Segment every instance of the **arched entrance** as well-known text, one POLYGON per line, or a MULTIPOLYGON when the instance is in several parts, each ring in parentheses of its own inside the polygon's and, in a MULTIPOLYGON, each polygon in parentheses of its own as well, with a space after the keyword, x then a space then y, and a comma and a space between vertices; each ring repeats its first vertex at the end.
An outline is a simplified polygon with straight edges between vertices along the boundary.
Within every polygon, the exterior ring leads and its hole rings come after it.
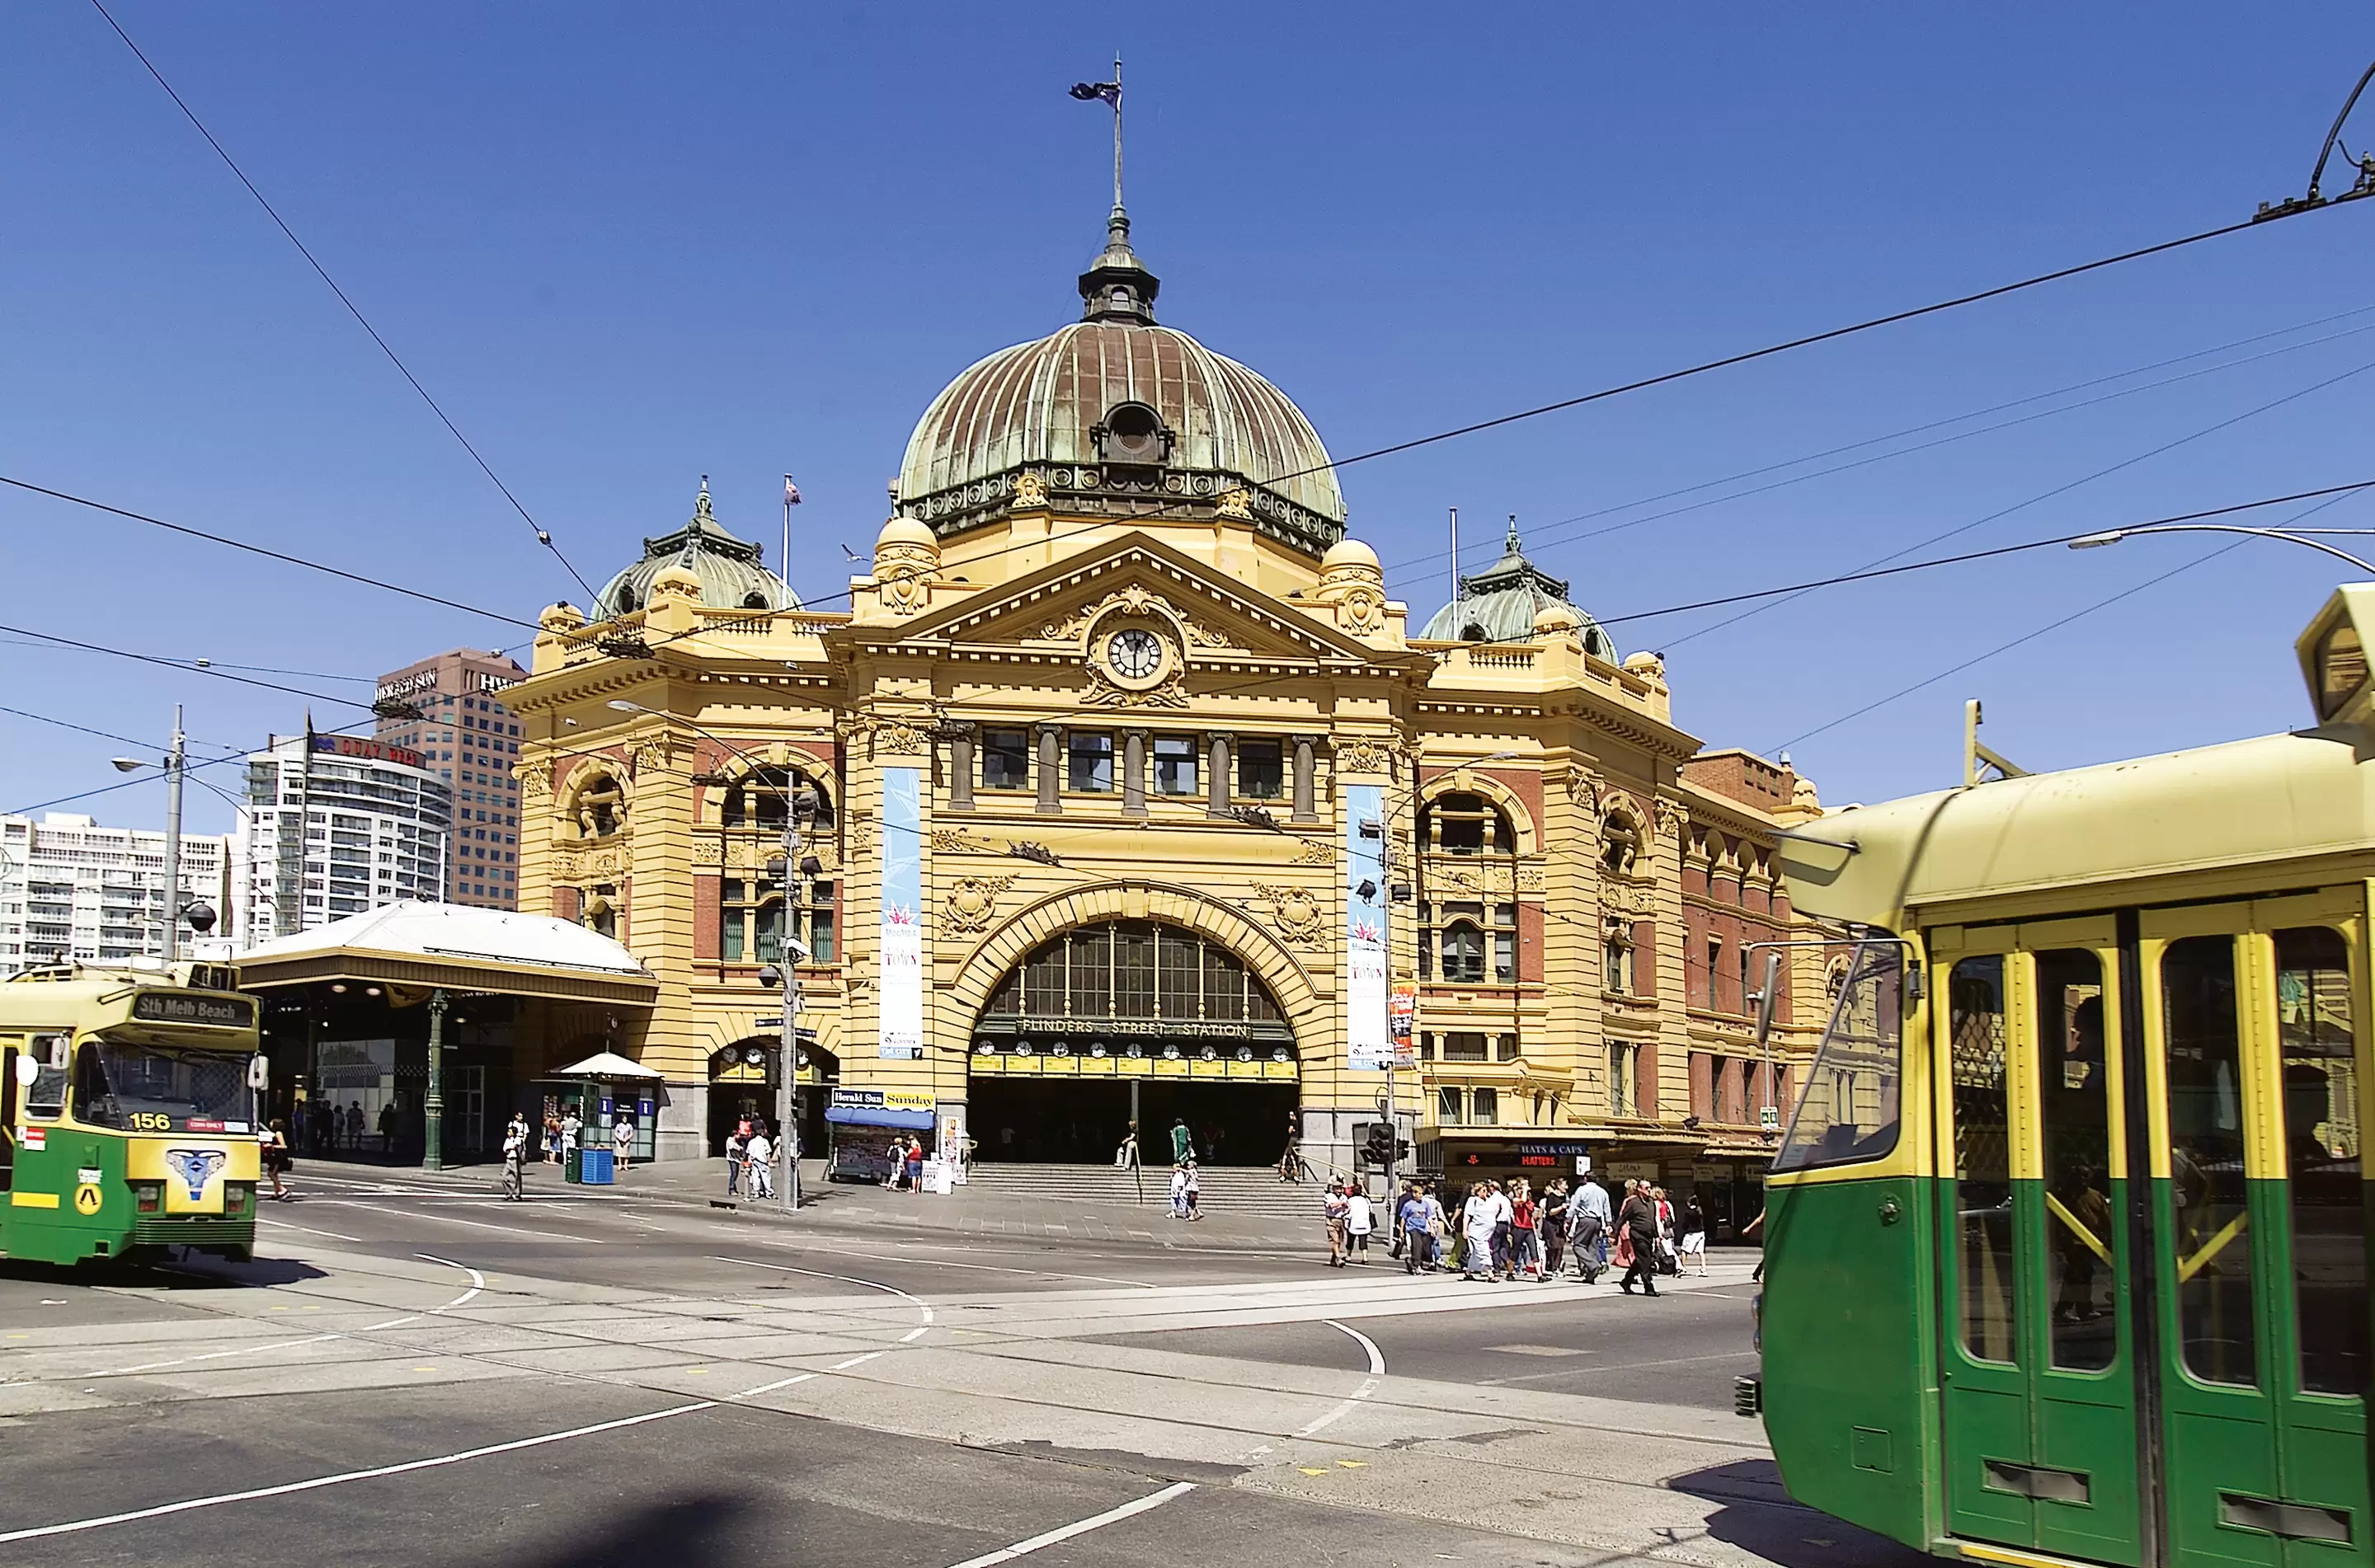
MULTIPOLYGON (((769 1034, 747 1037, 711 1054, 707 1098, 706 1147, 711 1157, 723 1156, 727 1137, 744 1120, 775 1122, 778 1113, 778 1059, 781 1036, 769 1034)), ((823 1109, 841 1076, 837 1055, 812 1043, 802 1046, 798 1081, 801 1091, 802 1149, 823 1149, 823 1109)))
POLYGON ((1175 1122, 1186 1122, 1199 1160, 1211 1164, 1261 1165, 1276 1160, 1300 1098, 1300 1077, 1294 1029, 1275 993, 1238 953, 1209 935, 1155 917, 1088 921, 1042 939, 1003 972, 983 1004, 969 1040, 969 1122, 983 1161, 1109 1161, 1132 1119, 1138 1123, 1145 1163, 1168 1164, 1175 1122))

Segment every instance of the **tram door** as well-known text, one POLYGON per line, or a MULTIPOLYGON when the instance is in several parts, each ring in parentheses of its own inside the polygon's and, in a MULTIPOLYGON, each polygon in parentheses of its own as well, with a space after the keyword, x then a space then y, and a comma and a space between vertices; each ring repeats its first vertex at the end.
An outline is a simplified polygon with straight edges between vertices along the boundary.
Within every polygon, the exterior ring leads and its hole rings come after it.
POLYGON ((2172 1563, 2275 1565, 2290 1568, 2369 1562, 2370 1524, 2365 1397, 2369 1378, 2368 1213, 2359 1167, 2368 1085, 2365 888, 2333 893, 2142 914, 2140 952, 2147 1040, 2154 1306, 2168 1557, 2172 1563))
POLYGON ((1940 1083, 1940 1361, 1948 1527, 1956 1536, 2126 1565, 2143 1562, 2134 1343, 2128 1324, 2133 1277, 2126 1230, 2113 1220, 2128 1204, 2117 926, 2110 918, 1932 931, 1940 1083))

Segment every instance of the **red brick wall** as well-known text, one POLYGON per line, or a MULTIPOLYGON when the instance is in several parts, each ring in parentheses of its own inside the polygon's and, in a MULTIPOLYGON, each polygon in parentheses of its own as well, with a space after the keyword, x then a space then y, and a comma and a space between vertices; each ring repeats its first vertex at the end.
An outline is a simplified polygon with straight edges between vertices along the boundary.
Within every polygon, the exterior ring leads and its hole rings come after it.
POLYGON ((1521 981, 1539 983, 1544 978, 1545 953, 1543 948, 1545 925, 1544 907, 1539 902, 1520 902, 1518 909, 1518 949, 1517 959, 1518 978, 1521 981))
POLYGON ((1632 932, 1633 940, 1631 988, 1632 995, 1647 999, 1654 999, 1657 995, 1656 923, 1648 921, 1635 922, 1632 932))
POLYGON ((556 917, 573 922, 579 921, 581 914, 580 891, 573 887, 560 887, 552 890, 552 913, 556 917))
POLYGON ((696 960, 716 961, 720 952, 719 924, 721 902, 721 878, 718 875, 700 874, 693 878, 694 910, 693 955, 696 960))
POLYGON ((1693 1052, 1689 1059, 1690 1089, 1690 1114, 1707 1119, 1713 1119, 1711 1057, 1706 1053, 1693 1052))

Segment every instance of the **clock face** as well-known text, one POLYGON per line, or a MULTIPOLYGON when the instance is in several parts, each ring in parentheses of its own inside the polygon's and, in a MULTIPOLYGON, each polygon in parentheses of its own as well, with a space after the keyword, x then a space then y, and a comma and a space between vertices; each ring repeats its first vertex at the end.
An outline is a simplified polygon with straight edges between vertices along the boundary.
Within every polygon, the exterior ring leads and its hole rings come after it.
POLYGON ((1117 632, 1110 639, 1107 651, 1110 666, 1117 674, 1126 679, 1143 680, 1154 676, 1162 664, 1163 653, 1162 644, 1152 632, 1140 629, 1128 629, 1117 632))

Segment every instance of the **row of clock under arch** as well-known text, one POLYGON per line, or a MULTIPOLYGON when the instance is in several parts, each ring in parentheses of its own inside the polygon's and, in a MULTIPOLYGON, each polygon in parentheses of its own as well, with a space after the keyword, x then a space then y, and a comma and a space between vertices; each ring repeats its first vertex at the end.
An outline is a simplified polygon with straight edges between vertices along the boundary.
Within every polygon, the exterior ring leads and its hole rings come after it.
MULTIPOLYGON (((1223 1060, 1223 1048, 1209 1044, 1193 1048, 1170 1043, 1152 1049, 1133 1043, 1115 1050, 1103 1043, 1093 1043, 1080 1051, 1062 1042, 1043 1045, 1023 1039, 1003 1045, 993 1040, 980 1039, 975 1043, 974 1055, 985 1056, 1008 1055, 1025 1058, 1043 1055, 1059 1058, 1079 1055, 1099 1060, 1117 1055, 1124 1059, 1197 1060, 1210 1062, 1223 1060)), ((1281 1063, 1294 1060, 1293 1052, 1285 1045, 1270 1047, 1264 1055, 1255 1046, 1240 1045, 1228 1052, 1228 1059, 1248 1064, 1259 1058, 1281 1063)))

